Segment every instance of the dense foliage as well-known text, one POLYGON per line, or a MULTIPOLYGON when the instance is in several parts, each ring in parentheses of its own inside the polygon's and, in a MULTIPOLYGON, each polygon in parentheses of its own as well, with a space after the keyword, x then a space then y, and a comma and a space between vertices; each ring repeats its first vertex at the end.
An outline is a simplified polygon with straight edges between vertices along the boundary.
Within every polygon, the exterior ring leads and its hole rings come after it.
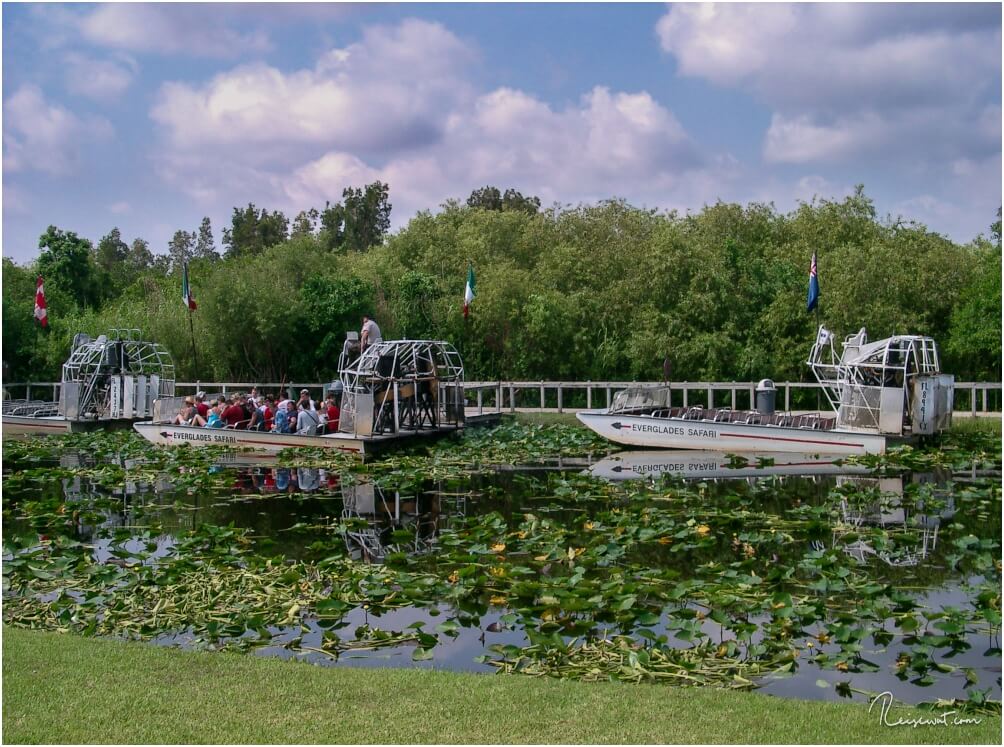
POLYGON ((3 260, 4 358, 10 379, 55 380, 75 332, 96 334, 113 327, 136 327, 172 350, 182 380, 327 380, 332 374, 345 330, 358 328, 362 312, 374 313, 386 337, 433 337, 452 341, 463 352, 468 379, 624 380, 661 378, 666 357, 676 380, 802 380, 808 375, 803 363, 817 323, 804 307, 811 252, 818 251, 822 322, 841 337, 865 325, 873 339, 893 333, 927 333, 940 342, 945 369, 964 379, 999 379, 1001 354, 1000 230, 961 246, 915 223, 879 219, 863 189, 841 201, 813 200, 784 215, 771 205, 718 203, 684 216, 635 208, 622 201, 538 210, 536 199, 486 186, 465 202, 450 201, 436 214, 422 212, 389 237, 388 186, 378 183, 346 192, 341 203, 299 213, 294 219, 250 205, 236 210, 223 236, 224 258, 216 253, 207 218, 197 232, 176 233, 170 262, 154 258, 141 238, 128 245, 115 229, 95 246, 71 232, 52 227, 40 239, 41 256, 29 267, 3 260), (45 274, 51 329, 33 330, 32 309, 35 272, 45 274), (198 366, 192 350, 187 310, 181 301, 180 259, 187 259, 198 310, 193 314, 198 366), (468 262, 477 273, 477 296, 466 324, 461 312, 468 262))

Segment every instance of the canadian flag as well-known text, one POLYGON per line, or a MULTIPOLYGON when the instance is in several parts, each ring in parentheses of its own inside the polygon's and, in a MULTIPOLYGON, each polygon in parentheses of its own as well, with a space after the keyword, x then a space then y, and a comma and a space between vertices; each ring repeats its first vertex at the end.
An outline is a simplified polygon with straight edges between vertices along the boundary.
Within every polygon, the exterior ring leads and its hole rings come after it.
POLYGON ((47 309, 44 291, 44 284, 42 276, 40 274, 37 278, 34 311, 34 317, 40 324, 43 328, 47 328, 47 309))

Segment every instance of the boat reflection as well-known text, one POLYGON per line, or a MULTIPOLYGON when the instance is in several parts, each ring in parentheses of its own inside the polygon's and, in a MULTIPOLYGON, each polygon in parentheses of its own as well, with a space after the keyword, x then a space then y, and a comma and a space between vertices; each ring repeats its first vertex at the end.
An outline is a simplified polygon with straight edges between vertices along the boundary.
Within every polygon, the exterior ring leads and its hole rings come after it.
POLYGON ((369 480, 342 484, 342 515, 343 534, 350 557, 361 562, 382 563, 392 554, 399 553, 409 556, 423 555, 432 551, 441 530, 451 525, 454 519, 466 516, 468 498, 464 495, 444 495, 437 490, 406 494, 396 490, 385 490, 369 480))
POLYGON ((689 479, 758 479, 777 476, 794 476, 867 474, 871 471, 865 466, 845 463, 840 456, 830 455, 787 453, 751 453, 740 456, 711 451, 661 451, 649 450, 614 453, 589 467, 588 472, 594 476, 613 481, 644 478, 655 479, 665 475, 689 479))
POLYGON ((949 521, 956 513, 954 497, 949 491, 933 491, 930 501, 919 498, 910 501, 905 495, 907 485, 917 485, 926 483, 943 484, 945 476, 933 473, 914 473, 908 476, 891 476, 873 477, 843 476, 837 478, 838 487, 875 496, 873 500, 857 503, 846 497, 840 500, 840 520, 833 528, 832 546, 838 547, 863 565, 873 558, 893 567, 916 567, 937 549, 939 529, 943 521, 949 521), (882 543, 869 541, 867 529, 881 529, 882 543))

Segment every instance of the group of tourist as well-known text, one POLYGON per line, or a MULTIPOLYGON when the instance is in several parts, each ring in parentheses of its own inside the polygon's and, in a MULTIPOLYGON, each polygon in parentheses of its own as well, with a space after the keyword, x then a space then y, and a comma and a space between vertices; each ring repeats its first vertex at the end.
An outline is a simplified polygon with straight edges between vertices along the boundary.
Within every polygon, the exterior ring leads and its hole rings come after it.
POLYGON ((186 425, 210 428, 227 428, 302 435, 323 435, 337 432, 339 427, 340 411, 334 392, 330 392, 321 404, 310 398, 309 390, 302 388, 299 399, 276 397, 270 394, 260 395, 256 387, 249 393, 234 393, 229 399, 221 397, 214 401, 207 401, 207 393, 200 391, 194 396, 187 397, 173 423, 177 425, 186 425))
MULTIPOLYGON (((177 425, 192 425, 202 427, 243 429, 301 435, 322 435, 338 432, 340 411, 334 392, 329 393, 325 402, 320 404, 311 399, 307 389, 302 389, 298 400, 269 395, 260 396, 257 387, 253 387, 249 394, 234 394, 228 399, 224 397, 208 402, 206 393, 201 391, 193 397, 187 397, 173 422, 177 425)), ((382 334, 375 320, 368 315, 363 315, 359 341, 359 352, 382 341, 382 334)))

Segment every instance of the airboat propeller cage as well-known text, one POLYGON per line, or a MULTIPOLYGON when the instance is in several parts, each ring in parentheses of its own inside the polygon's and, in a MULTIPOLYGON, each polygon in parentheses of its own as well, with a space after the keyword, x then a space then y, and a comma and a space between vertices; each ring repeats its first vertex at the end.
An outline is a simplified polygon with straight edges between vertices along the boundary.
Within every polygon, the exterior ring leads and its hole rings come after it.
POLYGON ((370 345, 356 359, 351 344, 346 345, 339 362, 339 374, 343 387, 339 432, 362 436, 382 435, 410 431, 435 430, 445 425, 462 425, 464 418, 464 375, 461 357, 452 344, 442 341, 418 340, 387 340, 370 345))
POLYGON ((158 343, 142 340, 138 329, 112 329, 94 339, 81 332, 74 336, 72 350, 62 369, 59 411, 65 418, 72 420, 132 419, 153 416, 155 399, 173 396, 175 388, 175 373, 173 360, 169 352, 158 343))
POLYGON ((954 376, 941 373, 937 346, 933 338, 921 336, 895 336, 869 343, 865 328, 844 340, 842 353, 838 356, 834 347, 834 335, 820 325, 808 362, 837 415, 837 427, 844 430, 901 436, 930 434, 950 428, 954 401, 954 376))

